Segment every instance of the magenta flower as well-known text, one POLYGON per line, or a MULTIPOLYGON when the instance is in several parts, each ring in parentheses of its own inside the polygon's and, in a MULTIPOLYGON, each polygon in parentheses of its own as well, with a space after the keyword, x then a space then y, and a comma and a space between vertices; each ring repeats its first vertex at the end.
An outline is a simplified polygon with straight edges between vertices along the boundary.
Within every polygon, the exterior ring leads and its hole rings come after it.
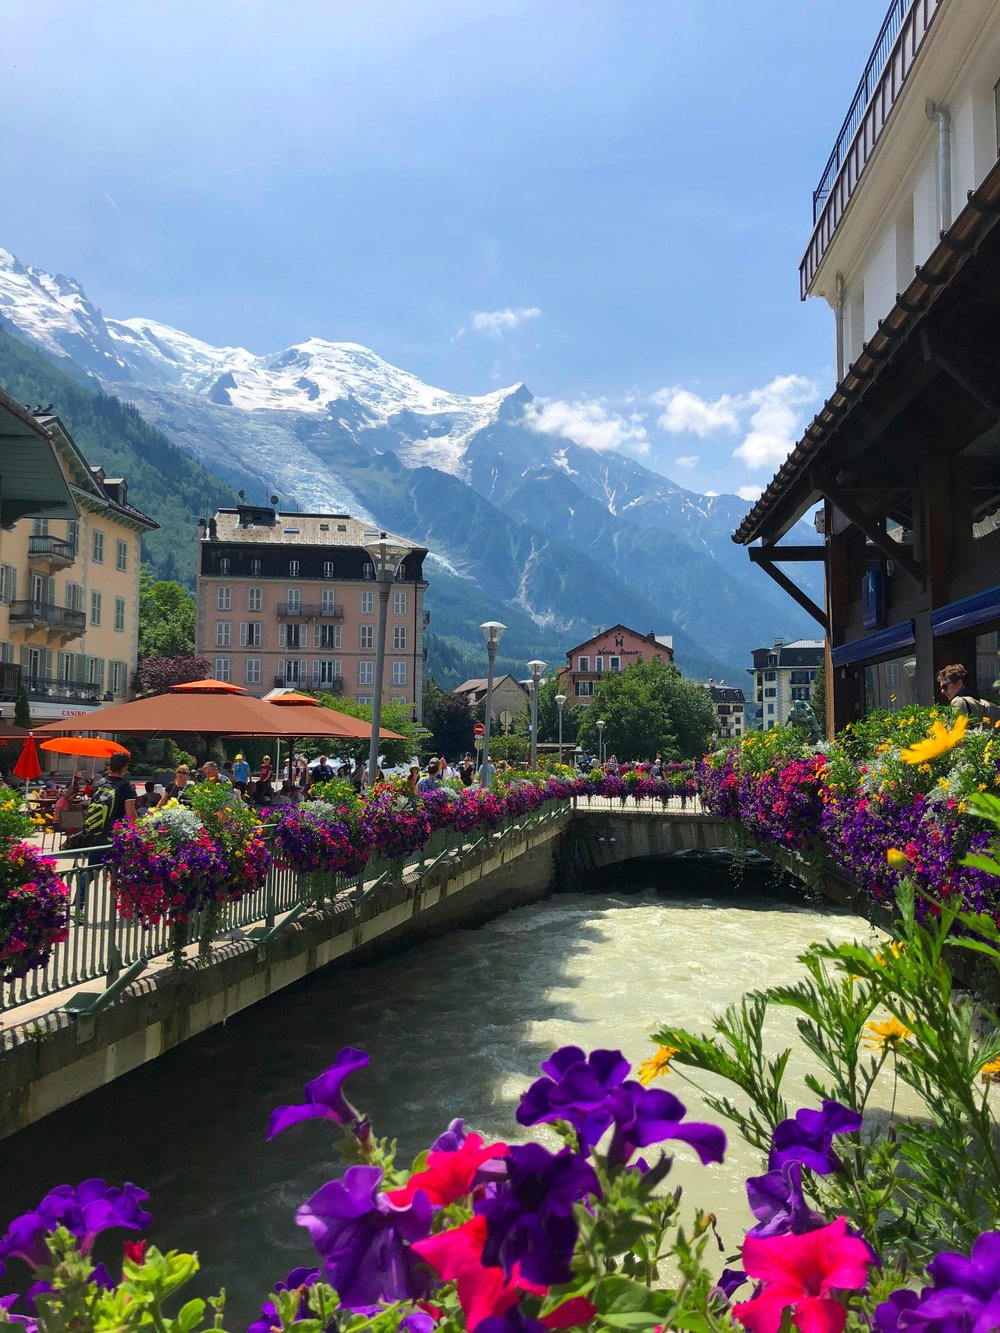
POLYGON ((308 1230, 314 1244, 325 1263, 326 1274, 345 1305, 353 1309, 386 1301, 413 1300, 427 1294, 428 1278, 418 1257, 410 1248, 410 1243, 426 1238, 430 1231, 433 1209, 424 1191, 417 1191, 413 1199, 403 1206, 394 1205, 385 1194, 378 1193, 382 1178, 381 1167, 349 1166, 342 1181, 328 1182, 297 1210, 296 1221, 308 1230))
POLYGON ((369 1065, 368 1052, 349 1047, 341 1050, 330 1067, 316 1079, 305 1085, 306 1103, 279 1107, 272 1113, 268 1133, 268 1140, 290 1126, 311 1119, 324 1118, 346 1126, 357 1125, 360 1115, 343 1095, 342 1086, 350 1074, 369 1065))
POLYGON ((791 1308, 793 1321, 801 1333, 841 1333, 845 1325, 847 1312, 839 1293, 864 1288, 871 1256, 865 1241, 848 1234, 846 1219, 841 1217, 825 1227, 799 1235, 790 1234, 768 1238, 748 1236, 743 1244, 742 1253, 746 1273, 761 1284, 752 1300, 733 1305, 732 1314, 752 1333, 780 1333, 785 1311, 791 1308))

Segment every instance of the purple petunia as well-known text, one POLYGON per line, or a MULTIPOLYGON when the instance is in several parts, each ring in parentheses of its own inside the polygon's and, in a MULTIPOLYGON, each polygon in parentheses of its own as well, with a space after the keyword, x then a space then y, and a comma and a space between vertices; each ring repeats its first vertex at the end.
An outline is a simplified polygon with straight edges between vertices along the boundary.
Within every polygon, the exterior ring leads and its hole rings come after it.
POLYGON ((461 1148, 467 1137, 464 1119, 456 1118, 451 1121, 446 1129, 431 1145, 429 1151, 456 1152, 461 1148))
POLYGON ((310 1119, 325 1118, 342 1125, 353 1126, 359 1122, 359 1114, 343 1095, 342 1087, 348 1076, 369 1064, 369 1057, 366 1052, 352 1047, 341 1049, 330 1067, 316 1079, 305 1085, 306 1103, 276 1108, 272 1114, 268 1132, 268 1140, 290 1126, 310 1119))
POLYGON ((578 1234, 578 1225, 573 1215, 574 1203, 589 1196, 600 1197, 600 1187, 594 1169, 568 1147, 554 1155, 539 1144, 529 1144, 511 1148, 507 1158, 507 1183, 503 1188, 478 1202, 475 1209, 486 1218, 487 1232, 482 1258, 484 1266, 500 1267, 510 1277, 517 1264, 520 1275, 531 1282, 550 1285, 569 1281, 572 1275, 569 1265, 578 1234))
POLYGON ((13 1219, 0 1242, 0 1259, 19 1258, 34 1268, 47 1266, 52 1258, 45 1237, 60 1225, 76 1236, 81 1254, 88 1254, 97 1236, 105 1230, 118 1227, 134 1230, 147 1226, 151 1219, 141 1206, 149 1194, 128 1182, 121 1188, 108 1186, 102 1178, 92 1178, 75 1187, 63 1185, 48 1192, 36 1208, 13 1219))
POLYGON ((342 1181, 328 1182, 297 1210, 296 1221, 309 1232, 318 1253, 324 1259, 326 1274, 346 1307, 354 1308, 384 1301, 412 1300, 426 1295, 427 1281, 424 1269, 407 1244, 429 1235, 433 1209, 425 1192, 419 1189, 405 1206, 394 1205, 385 1194, 378 1193, 383 1169, 373 1166, 351 1166, 347 1170, 342 1181))
POLYGON ((518 1123, 527 1126, 560 1120, 569 1122, 577 1132, 581 1151, 585 1154, 596 1145, 613 1119, 608 1099, 612 1091, 620 1087, 630 1072, 630 1065, 620 1051, 596 1050, 587 1055, 579 1047, 567 1046, 558 1050, 540 1066, 544 1076, 533 1083, 522 1099, 516 1113, 518 1123))
POLYGON ((544 1325, 524 1314, 521 1305, 514 1305, 502 1315, 491 1315, 479 1321, 475 1327, 475 1333, 546 1333, 544 1325))
POLYGON ((664 1090, 646 1088, 636 1081, 628 1081, 613 1093, 609 1101, 614 1127, 607 1160, 611 1166, 625 1166, 637 1149, 670 1140, 685 1142, 695 1150, 703 1164, 723 1161, 727 1138, 720 1127, 706 1123, 685 1121, 686 1108, 674 1094, 664 1090))
POLYGON ((823 1100, 821 1110, 801 1109, 794 1116, 779 1123, 775 1128, 768 1162, 769 1172, 778 1169, 788 1162, 798 1162, 808 1167, 817 1175, 829 1175, 841 1169, 841 1162, 832 1150, 833 1135, 859 1131, 862 1125, 861 1115, 832 1100, 823 1100))
POLYGON ((809 1207, 804 1200, 801 1177, 801 1163, 787 1160, 781 1167, 761 1176, 748 1178, 746 1184, 749 1207, 759 1222, 747 1233, 754 1237, 765 1238, 788 1234, 799 1234, 826 1226, 826 1219, 809 1207))
MULTIPOLYGON (((311 1316, 308 1299, 308 1289, 320 1278, 320 1269, 301 1267, 291 1270, 285 1280, 274 1284, 274 1292, 300 1289, 300 1299, 295 1318, 296 1322, 311 1316)), ((275 1327, 281 1327, 275 1303, 269 1299, 262 1303, 260 1317, 248 1326, 247 1333, 271 1333, 275 1327)))
POLYGON ((933 1285, 918 1292, 899 1290, 876 1308, 874 1327, 877 1333, 991 1333, 1000 1327, 1000 1232, 994 1231, 981 1234, 973 1244, 971 1257, 952 1252, 941 1252, 926 1266, 933 1285))
POLYGON ((17 1293, 0 1297, 0 1310, 4 1315, 4 1322, 14 1325, 24 1326, 25 1333, 38 1333, 39 1329, 37 1321, 32 1316, 16 1313, 12 1308, 20 1298, 17 1293))

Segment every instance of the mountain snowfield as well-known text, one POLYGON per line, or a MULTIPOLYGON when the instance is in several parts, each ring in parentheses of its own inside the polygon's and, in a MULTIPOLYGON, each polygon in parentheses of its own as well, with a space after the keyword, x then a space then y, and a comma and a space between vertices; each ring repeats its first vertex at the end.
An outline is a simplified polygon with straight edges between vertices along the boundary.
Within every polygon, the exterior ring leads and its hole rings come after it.
MULTIPOLYGON (((107 319, 74 279, 26 266, 0 248, 0 314, 20 336, 96 379, 104 389, 132 402, 174 442, 211 470, 254 496, 277 491, 285 506, 347 512, 426 543, 445 569, 471 582, 493 609, 529 617, 540 633, 569 647, 603 625, 624 621, 641 630, 675 634, 679 662, 694 673, 736 676, 752 648, 771 641, 773 633, 810 634, 811 622, 729 540, 748 503, 733 496, 706 497, 684 489, 623 453, 585 447, 564 436, 538 432, 531 391, 522 383, 476 397, 436 389, 359 344, 311 338, 276 353, 257 355, 242 347, 216 347, 150 318, 107 319)), ((816 540, 802 530, 796 540, 816 540)))

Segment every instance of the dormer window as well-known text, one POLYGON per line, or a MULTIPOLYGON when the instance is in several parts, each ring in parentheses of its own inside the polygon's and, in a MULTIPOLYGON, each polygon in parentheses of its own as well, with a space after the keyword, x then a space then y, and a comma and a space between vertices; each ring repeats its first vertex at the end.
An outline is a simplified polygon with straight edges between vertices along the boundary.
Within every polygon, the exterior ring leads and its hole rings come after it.
POLYGON ((296 560, 289 561, 288 573, 290 578, 298 578, 300 573, 300 562, 296 560))

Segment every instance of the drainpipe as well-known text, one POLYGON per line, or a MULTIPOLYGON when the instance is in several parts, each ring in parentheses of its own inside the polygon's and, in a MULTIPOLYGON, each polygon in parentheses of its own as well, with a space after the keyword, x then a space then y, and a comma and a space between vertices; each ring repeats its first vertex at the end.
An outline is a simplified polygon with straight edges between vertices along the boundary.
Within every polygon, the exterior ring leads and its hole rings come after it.
POLYGON ((835 325, 837 378, 838 382, 842 379, 846 371, 845 356, 845 286, 843 274, 838 272, 835 279, 835 325))
POLYGON ((951 123, 950 112, 929 99, 925 103, 925 113, 928 119, 937 122, 939 134, 938 173, 939 230, 942 233, 948 229, 952 220, 951 183, 951 123))

